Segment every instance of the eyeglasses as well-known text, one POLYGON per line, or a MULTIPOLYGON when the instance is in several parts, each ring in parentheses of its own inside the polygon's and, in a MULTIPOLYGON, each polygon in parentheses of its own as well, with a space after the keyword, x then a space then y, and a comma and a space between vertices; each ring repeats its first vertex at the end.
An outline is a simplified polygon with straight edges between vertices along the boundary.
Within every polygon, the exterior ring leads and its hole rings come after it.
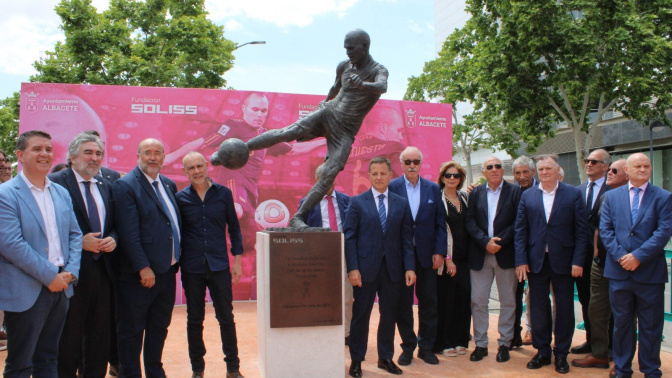
POLYGON ((599 163, 604 163, 603 161, 592 159, 584 159, 584 164, 587 165, 597 165, 599 163))
POLYGON ((420 165, 422 161, 423 160, 418 159, 412 160, 408 159, 410 160, 403 160, 404 164, 407 165, 411 165, 412 162, 415 165, 420 165))
POLYGON ((618 174, 618 169, 616 168, 610 168, 611 173, 615 175, 616 174, 618 174))
POLYGON ((493 168, 500 169, 502 168, 502 165, 500 164, 490 164, 486 166, 486 170, 492 170, 493 168))
POLYGON ((443 177, 448 179, 455 178, 453 179, 458 179, 462 176, 458 173, 454 173, 444 172, 443 177))

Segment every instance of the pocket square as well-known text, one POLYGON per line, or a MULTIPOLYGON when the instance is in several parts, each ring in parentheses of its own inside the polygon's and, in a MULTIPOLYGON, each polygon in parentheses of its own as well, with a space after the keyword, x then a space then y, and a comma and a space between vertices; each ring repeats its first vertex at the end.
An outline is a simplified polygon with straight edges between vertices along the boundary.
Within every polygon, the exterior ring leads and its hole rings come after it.
POLYGON ((428 202, 430 204, 434 203, 432 199, 429 199, 428 202))

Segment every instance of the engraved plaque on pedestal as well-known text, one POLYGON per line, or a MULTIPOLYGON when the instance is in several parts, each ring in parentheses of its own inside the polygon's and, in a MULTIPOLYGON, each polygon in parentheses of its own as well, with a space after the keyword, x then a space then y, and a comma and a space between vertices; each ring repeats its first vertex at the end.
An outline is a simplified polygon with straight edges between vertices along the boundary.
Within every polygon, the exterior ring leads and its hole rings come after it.
POLYGON ((270 232, 269 249, 270 293, 270 328, 328 326, 342 324, 342 295, 344 277, 342 266, 342 234, 337 232, 270 232))

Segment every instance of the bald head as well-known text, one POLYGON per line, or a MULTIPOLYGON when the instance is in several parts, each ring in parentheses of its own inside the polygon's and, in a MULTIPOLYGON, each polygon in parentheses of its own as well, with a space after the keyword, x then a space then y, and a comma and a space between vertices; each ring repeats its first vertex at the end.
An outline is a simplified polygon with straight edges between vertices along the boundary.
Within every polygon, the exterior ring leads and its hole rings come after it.
POLYGON ((616 188, 625 184, 628 182, 628 176, 624 169, 626 165, 626 159, 619 159, 611 164, 610 168, 608 172, 607 177, 606 184, 612 188, 616 188))
POLYGON ((626 167, 625 165, 626 173, 628 174, 630 183, 633 185, 638 187, 649 181, 651 174, 652 169, 650 160, 649 160, 648 156, 642 153, 636 153, 631 155, 627 158, 626 167))
POLYGON ((138 144, 138 167, 147 175, 156 180, 164 162, 165 156, 164 146, 158 139, 149 138, 142 141, 138 144))

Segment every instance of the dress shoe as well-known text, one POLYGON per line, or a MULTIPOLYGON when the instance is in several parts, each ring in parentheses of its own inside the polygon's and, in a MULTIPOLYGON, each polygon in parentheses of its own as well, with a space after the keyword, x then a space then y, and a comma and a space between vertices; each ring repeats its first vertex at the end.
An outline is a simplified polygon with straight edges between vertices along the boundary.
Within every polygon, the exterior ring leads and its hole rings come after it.
POLYGON ((385 370, 389 373, 397 375, 403 374, 401 373, 403 372, 392 360, 388 359, 379 359, 378 362, 378 368, 381 369, 385 370))
POLYGON ((509 348, 506 346, 503 345, 499 346, 498 352, 496 357, 496 361, 499 362, 504 362, 509 361, 510 357, 509 352, 509 348))
POLYGON ((241 375, 239 371, 234 371, 236 372, 227 372, 226 378, 243 378, 245 377, 241 375))
POLYGON ((405 366, 410 365, 413 358, 413 356, 412 352, 408 351, 403 351, 400 356, 399 356, 397 361, 399 365, 405 366))
POLYGON ((531 331, 527 331, 525 335, 522 340, 522 344, 525 345, 532 345, 533 341, 532 340, 532 336, 531 331))
POLYGON ((590 342, 586 342, 582 344, 574 347, 570 349, 571 353, 576 354, 582 354, 591 353, 592 350, 590 342))
MULTIPOLYGON (((202 371, 200 372, 192 372, 192 374, 191 378, 203 378, 204 376, 204 372, 202 371)), ((227 378, 229 377, 227 371, 227 378)))
POLYGON ((109 368, 109 375, 114 376, 116 376, 115 377, 119 375, 119 364, 114 364, 110 363, 109 368))
POLYGON ((592 354, 588 354, 587 356, 581 359, 576 359, 572 360, 572 366, 583 368, 591 368, 589 367, 598 368, 602 368, 609 369, 609 363, 608 358, 595 358, 592 354))
POLYGON ((345 336, 345 345, 348 346, 349 346, 349 336, 345 336))
POLYGON ((479 361, 483 359, 483 357, 488 355, 488 351, 487 348, 479 347, 475 347, 475 349, 470 356, 470 360, 473 361, 479 361))
POLYGON ((349 375, 352 377, 357 378, 361 378, 362 376, 361 362, 359 361, 352 361, 351 365, 349 369, 349 375))
POLYGON ((523 347, 523 340, 519 337, 515 337, 511 342, 509 348, 510 349, 523 347))
POLYGON ((551 358, 542 356, 538 353, 533 357, 533 359, 528 362, 527 367, 529 369, 538 369, 544 366, 550 365, 551 363, 551 358))
POLYGON ((435 354, 428 350, 424 350, 422 349, 418 351, 417 357, 423 360, 425 363, 435 365, 439 364, 439 360, 436 356, 435 354))
POLYGON ((555 368, 556 372, 563 374, 567 374, 568 373, 570 368, 568 363, 567 362, 567 357, 565 356, 556 356, 555 359, 555 368))
POLYGON ((613 371, 613 375, 612 373, 609 374, 609 378, 631 378, 632 376, 633 375, 618 374, 614 372, 613 371))

